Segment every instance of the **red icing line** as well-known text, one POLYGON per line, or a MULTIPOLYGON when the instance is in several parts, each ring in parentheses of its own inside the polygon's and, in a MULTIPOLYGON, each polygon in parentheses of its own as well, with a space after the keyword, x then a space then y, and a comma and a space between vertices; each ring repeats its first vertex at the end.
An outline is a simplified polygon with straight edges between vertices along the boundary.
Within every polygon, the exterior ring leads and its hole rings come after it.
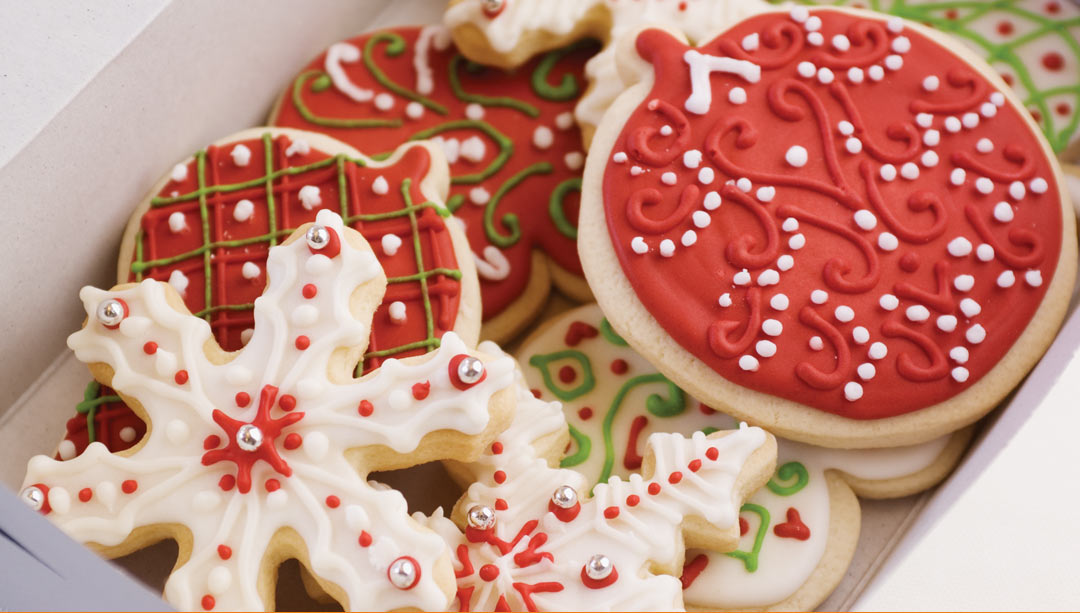
POLYGON ((790 538, 805 541, 810 538, 810 530, 802 521, 798 511, 794 508, 788 508, 786 515, 787 521, 774 526, 774 532, 778 537, 785 538, 790 538))
POLYGON ((950 399, 983 377, 1004 356, 1034 316, 1053 277, 1062 242, 1060 195, 1052 164, 1020 111, 1007 104, 983 113, 995 88, 961 59, 910 27, 901 32, 911 43, 899 70, 885 69, 886 79, 875 83, 866 71, 883 61, 896 37, 881 20, 816 8, 825 41, 842 32, 852 43, 849 53, 804 44, 806 32, 783 13, 769 13, 746 19, 698 50, 702 53, 750 60, 762 67, 761 79, 753 84, 732 73, 711 73, 712 103, 705 116, 684 110, 691 90, 684 44, 659 31, 647 31, 637 38, 637 51, 656 68, 653 90, 627 119, 610 155, 626 152, 630 162, 608 161, 602 185, 607 227, 621 267, 644 306, 674 340, 724 378, 753 389, 852 419, 877 419, 906 414, 950 399), (717 171, 707 185, 682 160, 685 149, 702 151, 702 165, 717 171), (798 76, 799 62, 835 68, 831 83, 798 76), (954 378, 949 351, 958 345, 970 350, 965 373, 954 378), (931 128, 940 132, 936 146, 923 143, 927 127, 916 123, 916 113, 933 113, 931 128), (979 124, 953 132, 945 127, 947 115, 962 118, 973 113, 979 124), (1013 205, 1014 220, 1006 224, 993 218, 994 205, 1003 200, 1013 205), (793 144, 807 149, 807 164, 795 167, 785 161, 793 144), (971 242, 970 255, 952 256, 946 245, 960 236, 971 242), (748 104, 731 105, 725 93, 737 85, 747 91, 748 104), (908 306, 928 307, 932 316, 922 323, 905 317, 908 306), (982 313, 967 318, 958 307, 962 297, 978 302, 982 313), (870 211, 877 222, 869 231, 853 221, 854 212, 870 211), (707 211, 701 203, 709 190, 718 191, 724 206, 707 211), (751 53, 741 49, 740 40, 756 32, 764 43, 751 53), (965 332, 976 323, 986 328, 985 341, 969 342, 965 332), (937 327, 938 315, 954 315, 959 322, 951 332, 937 327), (777 351, 768 358, 754 351, 760 340, 772 340, 777 351), (774 338, 761 329, 765 319, 777 319, 783 331, 774 338), (961 292, 953 283, 960 274, 975 277, 975 287, 961 292), (1006 269, 1016 275, 1015 285, 1003 290, 995 281, 1006 269), (713 222, 702 228, 690 222, 690 212, 704 211, 713 222), (833 313, 841 304, 854 310, 854 321, 840 322, 833 313), (867 351, 874 342, 886 343, 886 357, 872 360, 867 351), (779 283, 760 285, 757 280, 768 268, 779 272, 779 283), (673 257, 661 257, 658 244, 665 238, 677 244, 673 257), (877 368, 872 379, 863 380, 855 370, 867 361, 877 368), (887 311, 879 303, 885 293, 899 298, 899 308, 887 311), (1041 273, 1043 284, 1030 287, 1023 275, 1033 268, 1041 273), (849 65, 863 69, 864 81, 853 84, 846 75, 849 65), (895 236, 899 249, 878 247, 883 231, 895 236), (641 256, 630 247, 634 237, 643 237, 650 250, 641 256), (852 382, 861 385, 862 396, 849 401, 844 389, 852 382), (933 73, 941 82, 935 92, 922 89, 923 80, 933 73), (996 145, 992 153, 978 153, 975 144, 986 137, 996 145), (995 254, 988 262, 976 256, 975 247, 986 244, 995 254), (686 230, 695 230, 697 242, 685 248, 679 239, 686 230), (757 370, 744 370, 738 363, 747 354, 756 358, 757 370), (869 330, 869 343, 853 339, 856 325, 869 330), (782 292, 791 306, 773 309, 771 299, 782 292), (735 285, 736 274, 745 268, 751 276, 749 285, 735 285), (814 289, 829 293, 824 305, 809 301, 814 289), (988 195, 975 187, 979 177, 993 182, 988 195), (912 163, 920 173, 907 179, 899 167, 912 163), (1035 177, 1048 182, 1041 195, 1030 188, 1035 177), (791 271, 780 270, 780 256, 795 258, 791 271), (1026 187, 1019 201, 1010 191, 1014 180, 1026 187), (808 342, 814 335, 824 340, 824 350, 812 350, 808 342), (967 172, 961 185, 951 183, 954 168, 967 172), (677 131, 664 140, 657 131, 666 123, 677 131), (665 171, 677 176, 673 186, 658 181, 665 171), (743 177, 752 182, 748 193, 733 183, 743 177), (788 217, 798 221, 798 229, 781 229, 788 217), (848 152, 848 138, 859 139, 857 153, 848 152), (924 151, 936 153, 936 164, 923 162, 924 151), (635 163, 650 171, 634 175, 628 171, 635 163), (722 294, 730 294, 730 307, 717 305, 722 294), (883 165, 893 164, 893 177, 882 176, 883 165), (839 131, 841 121, 851 122, 850 134, 839 131), (775 190, 759 199, 762 186, 775 190))
POLYGON ((680 581, 684 590, 688 589, 708 565, 709 559, 706 554, 698 554, 689 562, 685 564, 683 570, 680 581))
POLYGON ((597 328, 587 323, 580 321, 575 321, 570 324, 565 335, 564 340, 565 344, 570 347, 575 347, 584 340, 597 337, 599 333, 597 328))
POLYGON ((624 457, 623 462, 625 468, 632 471, 637 470, 642 466, 643 458, 637 451, 639 438, 642 432, 648 424, 648 418, 643 415, 638 415, 632 421, 628 435, 626 450, 624 457))

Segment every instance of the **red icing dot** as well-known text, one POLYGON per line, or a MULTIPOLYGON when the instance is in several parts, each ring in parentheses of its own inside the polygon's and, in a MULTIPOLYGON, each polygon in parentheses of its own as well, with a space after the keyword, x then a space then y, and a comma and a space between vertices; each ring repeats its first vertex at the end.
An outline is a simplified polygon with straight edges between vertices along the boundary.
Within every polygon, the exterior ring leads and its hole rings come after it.
POLYGON ((283 445, 285 449, 292 450, 296 449, 302 445, 303 440, 300 434, 294 432, 287 435, 284 440, 283 445))
POLYGON ((219 435, 208 435, 204 440, 203 445, 204 449, 208 450, 216 448, 220 445, 221 441, 219 435))
POLYGON ((374 408, 372 403, 367 400, 362 400, 359 404, 358 411, 361 416, 366 417, 370 416, 373 412, 374 408))
POLYGON ((231 559, 232 552, 231 548, 225 545, 219 545, 217 549, 218 554, 220 559, 225 560, 231 559))
POLYGON ((626 502, 627 506, 632 507, 636 506, 640 501, 639 496, 632 494, 626 497, 626 502))
POLYGON ((149 355, 155 354, 158 348, 157 342, 149 341, 144 344, 143 349, 144 352, 149 355))
POLYGON ((279 405, 282 410, 287 411, 292 411, 296 406, 296 400, 294 396, 286 394, 281 396, 279 400, 279 405))
POLYGON ((749 523, 744 517, 739 517, 740 536, 744 536, 749 530, 749 523))
POLYGON ((718 457, 719 453, 717 448, 711 446, 706 452, 706 457, 711 460, 715 461, 718 457))
POLYGON ((224 491, 229 491, 235 486, 236 482, 235 476, 230 474, 226 474, 221 477, 218 484, 220 488, 224 491))
POLYGON ((529 390, 531 391, 531 392, 535 398, 540 399, 541 397, 541 392, 539 389, 533 388, 529 390))
POLYGON ((174 378, 175 382, 179 385, 183 385, 188 381, 189 377, 187 370, 180 370, 176 372, 174 378))
POLYGON ((688 465, 689 470, 692 472, 697 472, 701 467, 702 463, 700 459, 693 459, 688 465))
POLYGON ((505 482, 506 478, 506 473, 501 470, 497 470, 493 475, 493 479, 497 484, 501 484, 505 482))
POLYGON ((659 483, 654 482, 649 484, 647 490, 650 495, 657 495, 661 492, 661 487, 659 483))
POLYGON ((1055 105, 1055 111, 1058 115, 1063 116, 1068 116, 1071 112, 1071 108, 1069 104, 1063 102, 1055 105))
POLYGON ((1058 71, 1062 69, 1064 65, 1064 57, 1057 51, 1044 54, 1041 60, 1042 65, 1048 70, 1054 71, 1058 71))
POLYGON ((1007 36, 1013 33, 1014 27, 1012 23, 1008 21, 1002 21, 998 23, 996 28, 998 33, 1003 36, 1007 36))
POLYGON ((1012 86, 1014 83, 1014 79, 1012 75, 1007 73, 1002 73, 1001 76, 1002 79, 1007 85, 1012 86))
POLYGON ((491 449, 493 454, 498 455, 503 453, 504 448, 502 442, 497 441, 492 444, 491 449))
POLYGON ((238 392, 235 397, 235 402, 238 407, 245 407, 249 404, 251 399, 249 394, 245 392, 238 392))
POLYGON ((295 340, 295 347, 299 350, 306 350, 310 345, 310 339, 304 335, 299 335, 295 340))
POLYGON ((593 410, 589 407, 584 407, 578 410, 578 414, 580 419, 584 421, 590 419, 593 415, 593 410))
POLYGON ((78 496, 79 500, 85 503, 90 501, 93 494, 91 488, 84 488, 79 491, 78 496))
POLYGON ((334 495, 329 495, 325 501, 326 505, 330 508, 337 508, 340 504, 340 499, 334 495))
POLYGON ((213 596, 208 594, 203 596, 201 600, 201 604, 204 610, 212 610, 215 606, 215 600, 213 596))
POLYGON ((309 299, 314 298, 317 294, 317 287, 313 284, 308 283, 304 285, 302 289, 302 294, 304 298, 309 299))
POLYGON ((706 415, 712 415, 716 413, 716 410, 703 403, 699 403, 699 408, 700 412, 706 415))
POLYGON ((1060 12, 1061 7, 1059 3, 1055 1, 1051 1, 1046 3, 1045 10, 1047 14, 1056 14, 1060 12))
POLYGON ((129 479, 122 482, 121 489, 126 494, 131 494, 137 490, 138 486, 137 480, 129 479))
POLYGON ((371 535, 366 531, 362 531, 358 538, 358 542, 361 547, 367 547, 371 545, 373 539, 371 535))
POLYGON ((265 482, 264 486, 267 492, 272 492, 277 491, 280 487, 280 482, 276 479, 271 478, 265 482))
POLYGON ((503 511, 508 509, 508 504, 506 500, 501 498, 497 498, 495 502, 495 510, 503 511))
POLYGON ((908 252, 903 255, 900 260, 899 263, 900 268, 905 271, 910 273, 918 270, 920 266, 920 260, 918 255, 913 252, 908 252))
POLYGON ((1034 109, 1030 109, 1030 113, 1035 122, 1040 122, 1042 118, 1041 114, 1038 110, 1034 109))
POLYGON ((494 581, 499 575, 499 568, 492 564, 485 564, 480 568, 479 573, 480 578, 485 581, 488 582, 494 581))
POLYGON ((687 10, 687 4, 684 0, 683 2, 680 2, 678 6, 678 10, 682 12, 687 10))
POLYGON ((412 386, 412 395, 417 400, 423 400, 430 394, 430 382, 426 381, 425 382, 417 383, 412 386))
POLYGON ((616 359, 612 361, 610 366, 611 370, 614 374, 621 375, 626 373, 629 368, 628 364, 625 360, 621 359, 616 359))
POLYGON ((675 471, 669 475, 668 479, 669 483, 673 484, 677 484, 681 481, 683 476, 681 472, 675 471))
POLYGON ((571 383, 575 380, 577 376, 576 372, 573 367, 567 365, 559 369, 558 374, 559 379, 562 383, 567 384, 571 383))
POLYGON ((949 9, 945 12, 945 16, 947 19, 954 20, 958 18, 958 11, 955 9, 949 9))
POLYGON ((605 508, 604 513, 605 518, 609 519, 614 519, 618 517, 620 510, 617 506, 612 506, 605 508))

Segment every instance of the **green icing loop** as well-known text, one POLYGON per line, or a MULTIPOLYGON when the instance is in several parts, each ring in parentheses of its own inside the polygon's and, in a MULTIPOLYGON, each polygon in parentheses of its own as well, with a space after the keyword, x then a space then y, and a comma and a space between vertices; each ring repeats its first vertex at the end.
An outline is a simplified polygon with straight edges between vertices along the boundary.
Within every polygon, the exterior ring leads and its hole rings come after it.
POLYGON ((460 54, 456 54, 449 63, 449 83, 454 95, 464 102, 475 103, 485 107, 504 107, 519 111, 532 118, 538 117, 541 113, 536 107, 520 100, 506 96, 493 97, 476 94, 471 94, 465 91, 461 84, 458 74, 458 68, 464 60, 460 54))
POLYGON ((752 503, 746 503, 741 507, 740 512, 751 512, 757 514, 760 520, 751 551, 747 551, 739 550, 725 553, 730 557, 741 560, 745 567, 746 571, 752 573, 756 571, 758 567, 758 557, 771 520, 770 512, 763 506, 752 503))
POLYGON ((399 119, 353 119, 322 117, 317 115, 310 110, 303 101, 302 92, 307 81, 312 80, 312 91, 316 93, 324 91, 330 82, 329 76, 324 72, 317 70, 312 70, 302 73, 294 82, 292 92, 292 101, 298 112, 306 121, 322 127, 351 129, 352 128, 400 127, 403 122, 399 119))
MULTIPOLYGON (((514 146, 511 140, 488 123, 480 120, 462 119, 447 122, 416 133, 409 137, 409 141, 426 140, 445 132, 453 130, 463 130, 474 129, 483 133, 496 143, 500 151, 487 167, 477 173, 457 175, 452 176, 451 183, 456 185, 463 184, 474 184, 482 182, 502 169, 513 153, 514 146)), ((389 156, 392 152, 377 155, 375 159, 383 159, 389 156)))
POLYGON ((84 399, 76 407, 76 412, 85 416, 88 444, 97 441, 95 420, 97 410, 101 405, 112 402, 121 402, 121 398, 117 395, 108 395, 99 397, 101 385, 96 381, 89 382, 84 391, 84 399))
POLYGON ((809 483, 809 475, 807 470, 804 465, 796 461, 791 461, 782 465, 777 469, 775 478, 770 480, 767 484, 768 489, 778 496, 791 496, 802 490, 809 483), (775 480, 778 479, 784 482, 795 481, 789 485, 782 485, 775 480))
POLYGON ((581 351, 567 349, 562 351, 546 354, 533 355, 529 360, 529 364, 539 370, 544 381, 545 387, 551 391, 555 396, 564 402, 568 402, 592 391, 596 382, 589 358, 581 351), (549 365, 553 362, 564 359, 576 360, 580 364, 582 371, 582 382, 577 386, 569 390, 565 390, 555 385, 550 372, 549 365))
POLYGON ((586 461, 591 452, 591 441, 588 436, 573 426, 568 424, 570 435, 577 449, 576 453, 564 457, 560 463, 560 467, 567 468, 579 465, 586 461))
POLYGON ((581 191, 582 180, 579 176, 561 182, 553 191, 549 200, 549 213, 556 228, 559 232, 568 238, 573 240, 577 240, 577 228, 566 218, 564 207, 564 201, 567 194, 571 191, 581 191))
POLYGON ((402 36, 396 33, 383 31, 373 34, 365 44, 362 60, 374 79, 386 88, 403 97, 417 102, 440 115, 448 115, 446 107, 428 98, 399 85, 390 79, 374 62, 374 50, 376 45, 383 42, 387 43, 385 52, 388 57, 395 57, 403 53, 407 48, 407 44, 402 36))
POLYGON ((580 48, 583 44, 579 43, 567 47, 549 52, 540 60, 531 77, 531 84, 534 91, 538 96, 546 100, 556 102, 563 102, 571 100, 578 96, 580 91, 576 79, 570 73, 564 74, 558 85, 552 85, 549 80, 550 72, 562 58, 580 48))
POLYGON ((490 242, 499 247, 508 247, 516 243, 521 237, 520 225, 516 213, 507 213, 501 218, 500 222, 509 232, 508 236, 500 234, 494 223, 495 209, 506 193, 530 176, 538 174, 550 174, 554 170, 552 165, 547 162, 540 162, 532 165, 516 173, 501 185, 485 206, 483 222, 486 237, 490 242))
POLYGON ((613 424, 617 414, 629 392, 638 386, 656 383, 666 384, 670 396, 666 399, 657 393, 650 394, 646 400, 646 407, 649 412, 659 417, 668 417, 680 414, 685 410, 685 393, 660 373, 653 373, 644 375, 635 376, 624 383, 614 397, 604 417, 602 428, 604 443, 604 460, 603 467, 597 482, 602 483, 607 481, 611 475, 614 466, 615 454, 613 435, 613 424))
POLYGON ((600 323, 600 331, 603 337, 609 342, 617 346, 626 347, 628 346, 628 342, 615 332, 607 318, 605 316, 600 323))

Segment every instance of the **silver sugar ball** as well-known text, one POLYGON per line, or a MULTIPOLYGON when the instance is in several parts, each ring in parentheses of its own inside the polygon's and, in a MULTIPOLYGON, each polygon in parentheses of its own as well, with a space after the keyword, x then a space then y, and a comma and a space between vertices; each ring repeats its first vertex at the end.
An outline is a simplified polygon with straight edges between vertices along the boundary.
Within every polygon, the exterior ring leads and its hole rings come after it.
POLYGON ((551 501, 557 506, 564 509, 568 509, 574 507, 578 501, 578 497, 575 489, 568 485, 560 485, 554 492, 551 497, 551 501))
POLYGON ((487 530, 494 526, 496 522, 496 518, 494 510, 490 507, 482 505, 476 505, 469 509, 467 515, 467 521, 470 527, 481 530, 487 530))
POLYGON ((20 498, 32 509, 39 512, 43 507, 46 501, 46 496, 43 490, 36 486, 30 486, 23 489, 20 493, 20 498))
POLYGON ((589 558, 585 565, 585 573, 590 579, 597 580, 602 580, 608 577, 611 573, 613 569, 613 565, 610 559, 606 555, 600 554, 596 554, 589 558))
POLYGON ((263 434, 259 428, 252 424, 245 424, 238 429, 236 436, 236 440, 239 447, 245 451, 254 451, 262 445, 263 441, 263 434))
POLYGON ((505 0, 482 0, 483 10, 489 13, 495 12, 499 10, 504 6, 505 0))
POLYGON ((123 305, 118 299, 106 299, 99 304, 97 308, 96 316, 99 322, 103 325, 112 327, 119 325, 124 318, 125 314, 125 310, 123 305))
POLYGON ((471 356, 467 356, 459 362, 457 370, 458 377, 462 383, 470 385, 479 382, 484 375, 485 370, 483 362, 479 359, 471 356))
POLYGON ((328 230, 324 226, 317 224, 313 224, 307 231, 305 235, 306 240, 311 249, 320 250, 327 246, 330 241, 330 235, 328 230))
POLYGON ((392 562, 388 570, 388 577, 391 583, 396 587, 403 590, 412 588, 417 582, 419 578, 419 569, 416 565, 413 560, 407 557, 401 557, 392 562))

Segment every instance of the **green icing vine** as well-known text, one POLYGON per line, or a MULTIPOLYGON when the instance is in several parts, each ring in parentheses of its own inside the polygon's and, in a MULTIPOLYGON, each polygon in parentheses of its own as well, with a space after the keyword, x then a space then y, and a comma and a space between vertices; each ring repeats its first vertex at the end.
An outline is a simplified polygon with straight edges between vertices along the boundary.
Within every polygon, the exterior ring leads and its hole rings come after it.
MULTIPOLYGON (((426 140, 448 131, 474 129, 483 133, 498 145, 499 152, 489 165, 478 173, 455 175, 451 178, 451 184, 474 184, 482 182, 502 169, 513 153, 514 146, 511 140, 488 123, 481 120, 461 119, 447 122, 418 132, 409 137, 408 141, 426 140)), ((390 151, 379 155, 383 158, 390 156, 390 151)))
POLYGON ((570 435, 577 450, 572 454, 564 457, 560 463, 561 467, 567 468, 579 465, 587 460, 591 452, 591 441, 589 437, 572 425, 568 425, 570 435))
POLYGON ((613 437, 613 424, 616 416, 629 392, 638 386, 659 383, 665 384, 669 395, 666 399, 658 393, 650 394, 646 400, 646 407, 649 412, 658 417, 670 417, 682 413, 686 407, 684 392, 659 372, 634 377, 626 381, 620 388, 613 399, 604 417, 602 425, 602 431, 604 442, 604 463, 597 483, 606 482, 611 475, 614 466, 615 452, 613 437))
POLYGON ((540 97, 546 100, 556 102, 563 102, 571 100, 577 97, 580 91, 577 81, 572 74, 564 74, 558 85, 552 85, 549 80, 550 73, 557 63, 565 56, 578 50, 585 41, 564 48, 551 51, 544 55, 531 75, 531 84, 534 92, 540 97))
POLYGON ((449 83, 454 94, 462 101, 479 104, 485 107, 504 107, 519 111, 532 118, 538 117, 541 113, 536 107, 520 100, 506 96, 493 97, 476 94, 471 94, 465 91, 461 84, 458 74, 458 68, 464 61, 464 57, 457 53, 449 62, 449 83))
POLYGON ((576 241, 577 237, 577 228, 566 218, 564 207, 564 201, 567 194, 572 191, 581 191, 582 180, 579 176, 561 182, 553 191, 549 200, 549 214, 557 230, 566 237, 576 241))
POLYGON ((113 402, 122 402, 121 398, 117 395, 107 395, 99 397, 101 386, 97 381, 90 381, 84 390, 84 397, 82 401, 77 404, 76 409, 77 413, 85 416, 87 436, 88 444, 97 441, 96 432, 96 412, 101 405, 113 402))
POLYGON ((582 352, 575 350, 568 349, 562 351, 546 354, 533 355, 529 360, 529 364, 539 370, 544 381, 545 387, 551 391, 556 397, 565 402, 573 400, 591 391, 595 386, 596 381, 589 358, 582 352), (580 365, 582 370, 582 382, 577 386, 569 390, 565 390, 555 385, 550 372, 549 364, 563 359, 569 359, 577 361, 580 365))
POLYGON ((742 561, 747 572, 754 573, 758 567, 758 557, 771 520, 770 512, 764 507, 760 505, 752 503, 744 503, 739 512, 752 512, 759 516, 760 522, 754 538, 754 543, 751 551, 739 550, 725 553, 729 556, 742 561))
POLYGON ((391 80, 377 65, 374 60, 374 54, 375 46, 382 42, 386 43, 385 53, 389 57, 395 57, 400 55, 406 50, 408 45, 402 36, 394 32, 382 31, 372 35, 365 44, 362 61, 373 77, 379 84, 405 98, 417 102, 440 115, 447 115, 448 111, 445 106, 400 85, 391 80))
POLYGON ((400 127, 404 123, 399 119, 353 119, 322 117, 317 115, 309 109, 303 101, 302 95, 304 86, 307 81, 313 79, 311 90, 316 93, 324 91, 331 82, 330 78, 325 72, 318 70, 311 70, 303 73, 294 81, 292 92, 292 101, 299 114, 308 122, 322 127, 350 129, 361 128, 400 127))
POLYGON ((486 236, 490 242, 499 247, 508 247, 516 243, 521 237, 520 225, 516 213, 507 213, 500 218, 500 223, 509 231, 508 235, 500 234, 494 223, 495 210, 505 195, 509 191, 530 176, 538 174, 550 174, 554 170, 552 165, 547 162, 539 162, 519 171, 504 182, 486 204, 483 219, 483 224, 486 236))
POLYGON ((627 347, 628 345, 627 341, 617 334, 611 326, 607 318, 606 317, 601 319, 600 328, 600 332, 607 341, 617 346, 627 347))
POLYGON ((791 461, 782 465, 777 469, 775 478, 770 480, 767 484, 768 489, 778 496, 790 496, 802 490, 809 483, 809 475, 807 470, 804 465, 796 461, 791 461), (794 478, 794 482, 787 485, 783 485, 775 480, 778 479, 782 482, 791 482, 794 478))

